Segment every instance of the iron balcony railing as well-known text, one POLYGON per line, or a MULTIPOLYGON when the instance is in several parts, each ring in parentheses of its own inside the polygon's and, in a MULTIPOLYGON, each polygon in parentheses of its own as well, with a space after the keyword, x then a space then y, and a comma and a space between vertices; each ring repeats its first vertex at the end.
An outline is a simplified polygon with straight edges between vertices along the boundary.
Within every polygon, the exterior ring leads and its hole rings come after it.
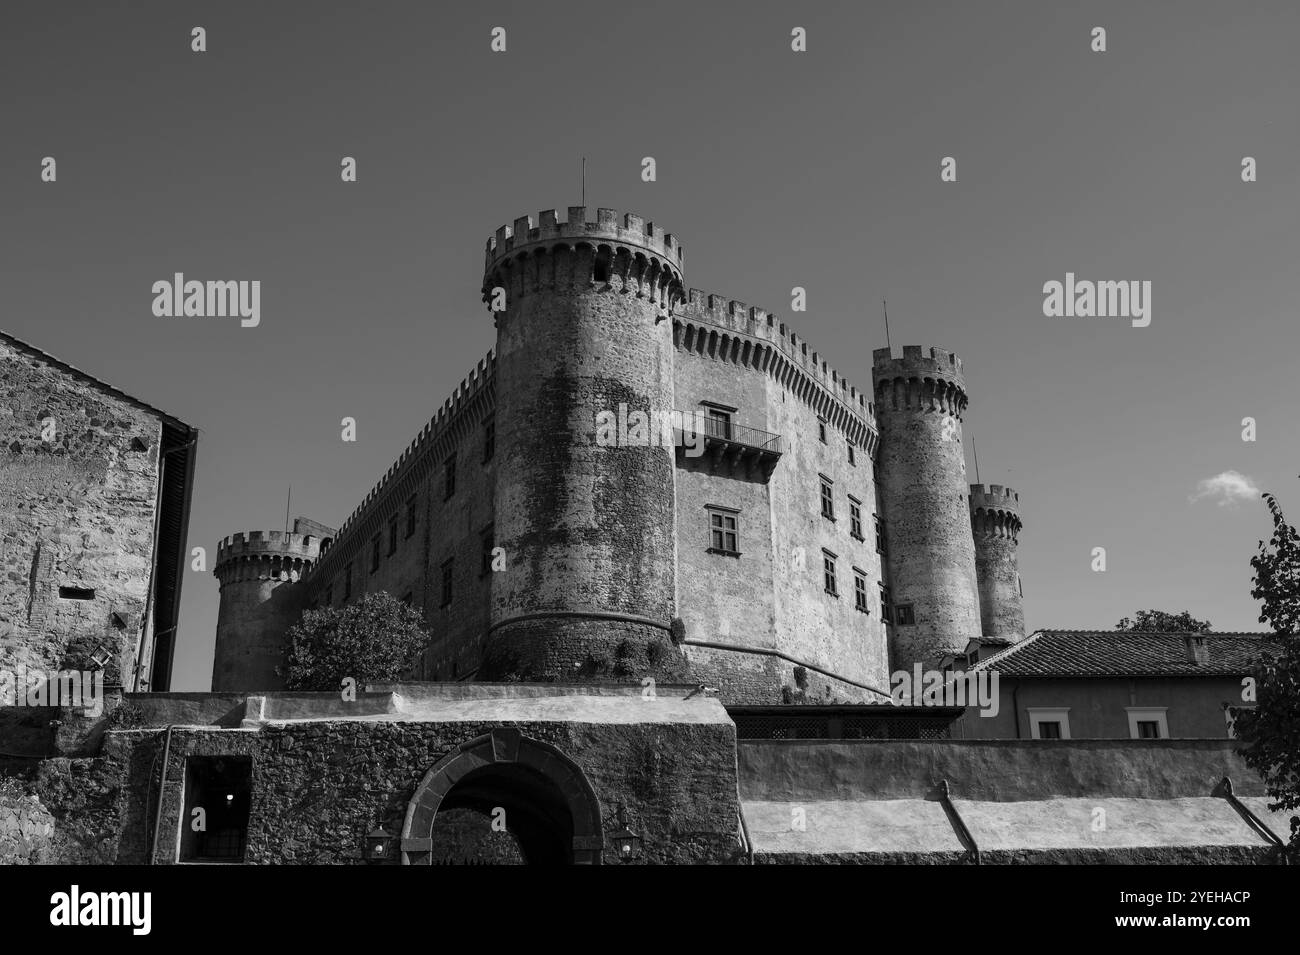
POLYGON ((738 425, 730 421, 707 417, 701 418, 693 412, 680 411, 684 426, 681 430, 689 432, 693 430, 702 431, 707 439, 713 439, 737 444, 778 455, 782 453, 781 436, 757 429, 738 425))

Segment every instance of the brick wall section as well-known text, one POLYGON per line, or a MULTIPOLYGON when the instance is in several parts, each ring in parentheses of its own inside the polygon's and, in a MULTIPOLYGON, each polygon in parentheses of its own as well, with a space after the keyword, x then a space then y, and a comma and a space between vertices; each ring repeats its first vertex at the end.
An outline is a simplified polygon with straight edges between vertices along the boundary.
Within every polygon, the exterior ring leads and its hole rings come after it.
POLYGON ((140 631, 146 620, 152 565, 162 419, 53 364, 0 340, 0 574, 0 667, 34 666, 49 669, 81 665, 99 643, 111 651, 105 681, 132 683, 140 631), (60 585, 94 589, 92 600, 60 599, 60 585), (53 441, 42 440, 42 421, 53 417, 56 429, 53 441), (126 624, 119 629, 111 618, 116 611, 126 624))

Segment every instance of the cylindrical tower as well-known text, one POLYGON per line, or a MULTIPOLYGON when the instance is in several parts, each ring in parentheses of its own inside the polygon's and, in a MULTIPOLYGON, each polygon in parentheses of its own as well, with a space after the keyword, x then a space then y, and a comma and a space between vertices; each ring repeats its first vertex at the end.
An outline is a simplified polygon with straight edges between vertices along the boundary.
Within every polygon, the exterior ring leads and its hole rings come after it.
POLYGON ((505 549, 507 571, 492 575, 491 625, 478 678, 547 681, 671 678, 683 674, 684 658, 669 636, 674 610, 674 459, 671 430, 665 443, 660 423, 673 411, 671 311, 683 298, 683 252, 675 237, 639 217, 599 208, 596 223, 586 222, 586 207, 569 207, 566 223, 550 210, 500 228, 487 244, 483 297, 497 317, 496 434, 498 457, 494 526, 497 544, 505 549), (492 308, 504 294, 504 310, 492 308))
POLYGON ((1025 637, 1022 597, 1017 558, 1018 534, 1022 526, 1019 511, 1018 493, 1007 486, 972 484, 970 488, 969 509, 975 548, 976 568, 983 635, 1019 641, 1025 637))
POLYGON ((960 358, 942 349, 904 346, 902 359, 893 357, 889 348, 873 351, 873 374, 880 441, 877 478, 882 491, 886 537, 886 559, 895 614, 891 640, 892 666, 905 670, 918 662, 929 666, 948 654, 963 653, 969 640, 982 635, 973 540, 970 527, 961 422, 968 402, 960 358))
POLYGON ((219 542, 214 573, 221 583, 212 682, 213 692, 269 690, 283 688, 283 681, 274 670, 284 662, 287 629, 297 622, 303 608, 303 588, 294 586, 319 557, 321 537, 296 533, 254 531, 235 534, 219 542))

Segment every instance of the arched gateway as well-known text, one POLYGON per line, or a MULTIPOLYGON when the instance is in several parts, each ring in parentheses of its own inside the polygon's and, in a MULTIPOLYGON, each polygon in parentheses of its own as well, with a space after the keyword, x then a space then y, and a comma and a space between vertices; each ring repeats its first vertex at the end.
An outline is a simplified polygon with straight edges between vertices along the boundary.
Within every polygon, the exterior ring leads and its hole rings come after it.
POLYGON ((462 744, 428 770, 409 801, 402 830, 401 852, 402 864, 427 865, 434 861, 433 827, 438 811, 465 808, 489 815, 497 808, 504 809, 509 831, 513 834, 526 861, 532 864, 600 864, 603 842, 599 803, 583 771, 555 746, 523 736, 518 729, 502 727, 462 744))

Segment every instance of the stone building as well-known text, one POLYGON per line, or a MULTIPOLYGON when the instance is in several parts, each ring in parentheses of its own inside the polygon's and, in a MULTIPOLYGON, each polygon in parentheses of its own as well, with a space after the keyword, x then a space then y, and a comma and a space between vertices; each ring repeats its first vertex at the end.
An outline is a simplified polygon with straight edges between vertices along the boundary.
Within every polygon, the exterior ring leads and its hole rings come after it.
POLYGON ((0 332, 0 561, 0 669, 11 672, 102 669, 104 682, 134 690, 166 690, 169 685, 186 545, 197 433, 191 426, 6 333, 0 332))
POLYGON ((968 400, 960 358, 944 350, 909 346, 875 351, 872 392, 853 386, 808 342, 769 311, 686 287, 684 250, 676 237, 638 216, 572 206, 563 220, 552 210, 503 226, 488 240, 482 288, 498 341, 334 534, 237 533, 221 543, 221 554, 239 557, 242 576, 233 584, 224 559, 214 679, 218 691, 273 688, 275 652, 292 617, 305 607, 338 605, 382 589, 420 609, 433 640, 414 677, 431 680, 680 680, 714 683, 728 702, 880 700, 893 668, 935 663, 986 633, 1018 639, 1024 635, 1015 540, 1003 513, 1020 525, 1015 491, 966 485, 961 426, 968 400))

